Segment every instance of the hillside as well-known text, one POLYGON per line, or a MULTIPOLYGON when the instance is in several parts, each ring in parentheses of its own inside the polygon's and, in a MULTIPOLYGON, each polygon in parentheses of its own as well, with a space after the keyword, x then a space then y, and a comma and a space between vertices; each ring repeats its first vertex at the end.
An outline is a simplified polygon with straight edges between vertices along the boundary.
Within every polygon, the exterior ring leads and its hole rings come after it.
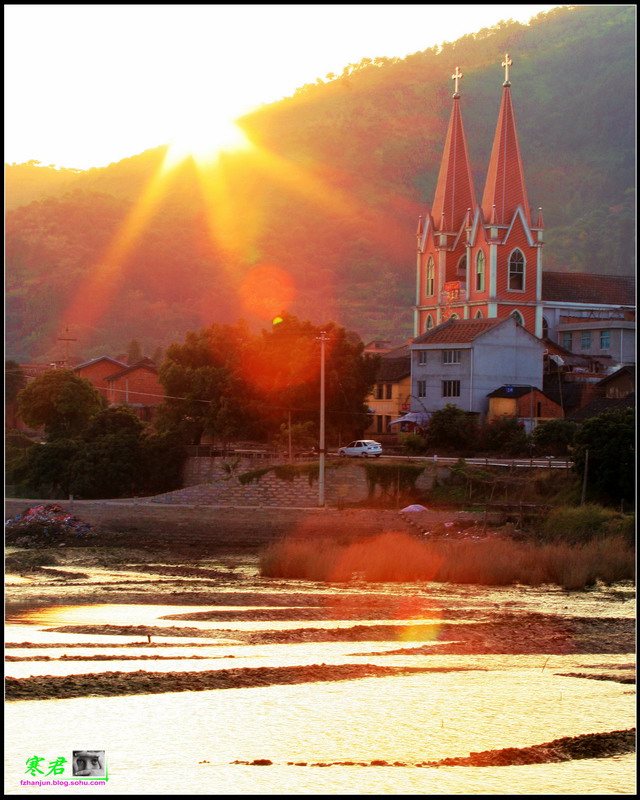
POLYGON ((186 162, 172 171, 162 172, 166 148, 157 148, 103 168, 77 172, 29 164, 6 166, 6 268, 7 356, 21 360, 53 359, 62 352, 57 338, 67 324, 77 340, 74 355, 83 358, 123 352, 129 339, 140 339, 147 352, 184 338, 186 330, 245 317, 253 327, 263 326, 285 306, 298 316, 319 323, 332 319, 369 339, 401 340, 412 333, 416 220, 432 200, 451 102, 451 72, 459 64, 465 76, 461 86, 464 121, 477 192, 483 187, 501 94, 500 59, 506 50, 513 56, 512 89, 530 202, 543 207, 546 225, 545 268, 566 271, 630 274, 634 271, 635 86, 630 74, 635 61, 635 7, 587 6, 541 14, 529 27, 510 21, 402 59, 366 60, 300 89, 292 97, 265 107, 241 121, 254 149, 225 155, 214 169, 186 162))

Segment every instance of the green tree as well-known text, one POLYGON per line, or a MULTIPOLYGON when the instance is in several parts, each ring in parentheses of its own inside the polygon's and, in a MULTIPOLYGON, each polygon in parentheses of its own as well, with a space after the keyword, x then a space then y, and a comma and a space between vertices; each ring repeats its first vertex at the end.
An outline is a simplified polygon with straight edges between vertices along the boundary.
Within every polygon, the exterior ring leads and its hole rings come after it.
POLYGON ((563 456, 568 454, 570 448, 573 444, 578 429, 578 425, 570 420, 558 419, 554 419, 538 424, 532 434, 532 440, 536 454, 545 455, 563 456))
POLYGON ((515 417, 501 416, 495 418, 483 426, 480 432, 479 448, 485 451, 506 456, 515 456, 527 454, 530 440, 522 424, 515 417))
POLYGON ((250 370, 245 369, 253 360, 252 352, 255 348, 255 340, 245 323, 241 322, 236 326, 215 324, 198 332, 188 332, 184 344, 175 343, 169 346, 159 372, 159 379, 168 398, 161 408, 158 422, 161 429, 178 431, 190 443, 199 445, 202 435, 207 434, 224 441, 241 434, 247 439, 258 428, 257 401, 250 370))
POLYGON ((426 433, 427 445, 429 449, 462 452, 473 452, 476 446, 478 433, 476 420, 466 412, 449 402, 445 407, 434 412, 431 416, 426 433))
POLYGON ((106 406, 106 401, 88 380, 78 377, 71 369, 48 370, 26 386, 18 395, 18 412, 27 425, 37 428, 44 426, 46 439, 63 438, 72 438, 80 434, 93 416, 106 406))
POLYGON ((635 411, 631 408, 620 410, 611 410, 585 421, 575 436, 574 468, 582 480, 587 469, 587 486, 590 499, 617 505, 622 500, 631 504, 635 499, 635 411))
POLYGON ((130 365, 136 364, 138 362, 143 358, 143 351, 141 343, 136 339, 132 339, 129 343, 127 347, 127 355, 126 353, 127 363, 130 365))
POLYGON ((26 384, 26 377, 19 363, 11 359, 5 359, 5 408, 16 400, 17 396, 20 391, 26 384))
POLYGON ((264 399, 264 408, 271 413, 268 421, 272 427, 278 425, 291 414, 292 424, 312 423, 316 430, 319 423, 321 367, 321 337, 324 338, 325 394, 325 416, 327 437, 351 438, 362 433, 369 424, 368 410, 365 400, 375 382, 379 356, 364 353, 364 345, 358 335, 330 322, 323 326, 318 326, 289 314, 282 314, 278 323, 269 331, 265 331, 259 348, 255 373, 260 375, 261 394, 264 399))
POLYGON ((28 449, 8 473, 7 477, 29 495, 45 498, 59 499, 68 497, 72 492, 72 479, 71 474, 74 461, 82 446, 78 439, 56 438, 44 444, 38 444, 28 449))

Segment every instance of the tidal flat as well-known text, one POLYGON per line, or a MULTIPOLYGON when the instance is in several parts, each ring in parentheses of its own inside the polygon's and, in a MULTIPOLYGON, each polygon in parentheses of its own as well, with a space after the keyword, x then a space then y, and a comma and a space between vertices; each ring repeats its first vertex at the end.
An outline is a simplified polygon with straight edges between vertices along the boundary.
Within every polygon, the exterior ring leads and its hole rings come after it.
MULTIPOLYGON (((29 549, 11 548, 6 592, 6 719, 5 792, 24 794, 25 761, 35 754, 48 761, 81 748, 105 749, 108 762, 108 792, 173 794, 401 794, 412 793, 629 794, 635 792, 635 595, 631 582, 570 592, 549 585, 492 587, 438 583, 368 583, 356 577, 341 584, 272 578, 260 575, 260 547, 198 549, 164 540, 100 537, 86 546, 38 550, 56 563, 29 566, 29 549)), ((28 786, 28 794, 82 793, 83 786, 56 785, 39 775, 42 786, 28 786)))

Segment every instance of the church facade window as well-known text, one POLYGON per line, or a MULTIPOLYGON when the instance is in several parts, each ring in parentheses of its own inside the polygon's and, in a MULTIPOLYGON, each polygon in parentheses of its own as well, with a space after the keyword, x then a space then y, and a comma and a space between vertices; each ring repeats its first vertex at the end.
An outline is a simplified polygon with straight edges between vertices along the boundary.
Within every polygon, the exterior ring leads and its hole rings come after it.
POLYGON ((525 259, 523 253, 518 249, 514 250, 509 259, 508 287, 510 291, 524 291, 525 287, 525 259))
POLYGON ((427 264, 426 271, 425 292, 426 296, 430 297, 434 296, 435 292, 435 270, 433 258, 429 257, 427 264))
POLYGON ((466 277, 467 257, 465 253, 459 260, 457 266, 457 277, 466 277))
POLYGON ((426 320, 425 327, 425 331, 429 331, 434 327, 434 323, 433 318, 431 314, 428 314, 426 320))
POLYGON ((476 291, 481 292, 485 290, 485 256, 483 251, 479 250, 476 257, 476 283, 475 287, 476 291))
POLYGON ((518 325, 525 327, 524 326, 524 319, 522 315, 518 310, 514 310, 511 314, 510 316, 514 318, 518 325))

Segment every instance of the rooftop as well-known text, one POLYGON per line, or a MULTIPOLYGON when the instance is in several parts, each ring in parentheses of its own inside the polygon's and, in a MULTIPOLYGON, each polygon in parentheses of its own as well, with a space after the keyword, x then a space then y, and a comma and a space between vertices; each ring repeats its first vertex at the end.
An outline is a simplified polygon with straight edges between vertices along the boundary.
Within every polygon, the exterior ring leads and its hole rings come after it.
POLYGON ((542 301, 581 303, 635 306, 635 278, 631 277, 583 273, 548 272, 542 271, 542 301))

